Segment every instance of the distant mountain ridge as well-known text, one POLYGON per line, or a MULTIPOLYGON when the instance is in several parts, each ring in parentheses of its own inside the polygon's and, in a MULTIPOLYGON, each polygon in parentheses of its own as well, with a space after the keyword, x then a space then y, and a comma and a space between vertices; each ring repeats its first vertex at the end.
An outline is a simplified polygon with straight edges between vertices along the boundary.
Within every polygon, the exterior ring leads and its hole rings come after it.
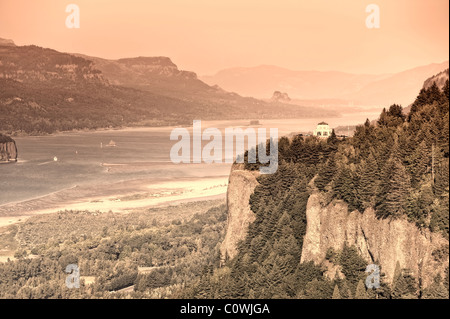
POLYGON ((368 74, 353 74, 342 72, 295 71, 273 66, 263 66, 247 68, 233 68, 220 71, 214 75, 199 77, 209 85, 217 84, 226 90, 230 90, 246 96, 252 96, 260 98, 268 98, 274 90, 288 93, 291 98, 295 100, 341 99, 356 105, 384 107, 394 103, 408 105, 414 101, 415 96, 422 86, 423 80, 449 67, 449 61, 437 63, 419 67, 393 74, 372 75, 368 74))
POLYGON ((394 104, 400 104, 405 107, 414 101, 418 91, 423 87, 424 79, 431 77, 449 67, 449 61, 441 63, 435 63, 415 68, 398 73, 386 79, 385 79, 371 83, 362 89, 354 95, 354 98, 362 103, 369 103, 387 106, 394 104))
POLYGON ((245 96, 252 96, 260 98, 265 98, 270 97, 273 91, 279 91, 288 93, 292 99, 322 99, 335 98, 339 96, 357 91, 369 83, 389 77, 389 74, 377 75, 359 75, 342 72, 332 71, 328 72, 314 71, 295 71, 273 66, 263 65, 263 66, 244 68, 232 68, 223 70, 212 76, 203 76, 199 78, 211 85, 216 84, 227 90, 236 92, 245 96))
MULTIPOLYGON (((223 95, 225 92, 228 96, 230 93, 224 91, 219 88, 210 86, 198 79, 196 73, 188 71, 179 70, 176 64, 168 57, 146 57, 126 58, 115 60, 110 60, 78 54, 74 54, 92 61, 94 66, 99 70, 109 82, 115 85, 119 85, 141 89, 154 92, 165 92, 176 93, 179 97, 185 93, 191 94, 202 92, 223 95)), ((236 93, 231 96, 237 97, 236 93)))
POLYGON ((0 46, 0 131, 11 133, 39 134, 76 129, 91 129, 137 125, 157 126, 162 125, 190 125, 194 119, 210 120, 227 119, 298 118, 306 117, 337 116, 337 112, 279 103, 275 107, 270 103, 252 98, 244 98, 235 93, 227 92, 217 87, 210 86, 198 79, 195 73, 181 70, 167 57, 143 57, 109 60, 77 54, 69 54, 35 46, 14 46, 10 41, 2 40, 0 46))

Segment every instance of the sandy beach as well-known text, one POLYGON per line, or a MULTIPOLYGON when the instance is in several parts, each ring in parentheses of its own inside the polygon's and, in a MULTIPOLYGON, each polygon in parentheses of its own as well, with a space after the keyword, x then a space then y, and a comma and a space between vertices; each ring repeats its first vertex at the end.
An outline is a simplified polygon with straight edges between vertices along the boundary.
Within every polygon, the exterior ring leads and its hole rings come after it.
POLYGON ((4 204, 0 206, 0 227, 13 224, 24 220, 33 215, 53 213, 63 210, 84 210, 106 212, 111 211, 125 213, 157 206, 195 201, 225 198, 227 188, 228 176, 220 176, 222 177, 182 178, 160 182, 144 179, 131 180, 109 184, 99 184, 81 188, 77 186, 40 197, 20 202, 4 204))

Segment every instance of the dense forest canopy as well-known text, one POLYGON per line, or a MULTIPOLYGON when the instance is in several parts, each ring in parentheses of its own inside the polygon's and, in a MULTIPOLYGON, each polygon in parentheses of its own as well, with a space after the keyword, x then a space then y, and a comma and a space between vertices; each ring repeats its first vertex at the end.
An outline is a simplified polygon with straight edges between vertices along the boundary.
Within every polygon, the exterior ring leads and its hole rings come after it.
POLYGON ((0 229, 0 249, 16 247, 15 260, 0 264, 0 298, 30 298, 34 299, 51 298, 167 298, 186 285, 188 285, 203 273, 208 265, 218 265, 219 245, 224 236, 226 220, 226 210, 224 204, 214 201, 202 203, 192 203, 166 208, 157 208, 142 212, 126 214, 79 211, 67 211, 47 215, 35 216, 20 224, 9 226, 5 229, 0 229), (69 289, 66 285, 66 267, 70 264, 78 265, 81 277, 79 289, 69 289), (134 285, 134 292, 120 292, 121 288, 126 288, 134 285), (149 271, 139 271, 146 267, 149 271))
MULTIPOLYGON (((342 251, 329 251, 326 258, 343 269, 344 278, 327 279, 323 275, 324 269, 313 263, 300 263, 300 259, 306 227, 306 205, 311 192, 320 190, 330 202, 334 199, 346 201, 350 210, 357 210, 362 214, 367 207, 375 208, 378 218, 406 218, 421 228, 428 228, 435 232, 440 232, 448 238, 449 228, 449 86, 448 80, 442 91, 435 85, 421 91, 413 105, 409 115, 404 114, 401 106, 395 104, 383 110, 376 124, 366 123, 358 127, 353 138, 339 140, 334 133, 326 140, 320 140, 314 137, 297 136, 292 139, 282 137, 279 141, 279 168, 276 174, 259 176, 259 183, 250 199, 251 208, 257 218, 250 226, 246 238, 240 243, 238 255, 221 268, 213 270, 202 278, 196 286, 183 292, 186 297, 203 298, 418 298, 448 298, 448 273, 446 278, 437 277, 432 287, 419 287, 416 281, 406 269, 398 268, 393 286, 383 282, 381 288, 367 291, 363 282, 368 274, 364 273, 367 264, 358 254, 354 247, 344 247, 342 251)), ((246 169, 253 170, 258 169, 258 164, 246 164, 246 169)))

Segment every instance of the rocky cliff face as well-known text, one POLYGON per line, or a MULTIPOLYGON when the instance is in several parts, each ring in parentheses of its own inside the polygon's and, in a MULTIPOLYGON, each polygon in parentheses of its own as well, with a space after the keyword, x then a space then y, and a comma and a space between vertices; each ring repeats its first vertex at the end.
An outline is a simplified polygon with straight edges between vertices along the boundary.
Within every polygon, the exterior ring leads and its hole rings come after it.
POLYGON ((31 84, 35 85, 44 82, 50 82, 54 84, 61 84, 62 82, 66 85, 77 83, 90 84, 98 84, 107 85, 108 81, 103 78, 100 71, 93 66, 93 62, 80 57, 35 46, 18 46, 7 44, 4 40, 0 42, 0 79, 11 79, 26 84, 31 84))
POLYGON ((121 59, 117 60, 118 63, 123 65, 129 68, 132 68, 134 72, 139 72, 143 75, 148 76, 154 75, 152 76, 177 77, 175 76, 183 77, 187 79, 197 79, 197 75, 193 72, 183 71, 178 69, 177 65, 172 62, 170 58, 166 57, 139 57, 137 58, 129 58, 121 59))
POLYGON ((250 197, 258 183, 256 179, 259 175, 258 171, 253 172, 244 170, 241 164, 234 164, 231 170, 227 193, 227 205, 228 211, 227 230, 225 238, 221 246, 221 256, 222 260, 235 257, 237 253, 237 246, 238 242, 244 239, 247 233, 249 224, 253 222, 255 218, 254 214, 250 209, 249 201, 250 197))
POLYGON ((187 91, 191 93, 194 91, 208 91, 216 92, 217 90, 209 86, 197 79, 197 75, 193 72, 179 70, 176 64, 175 65, 169 57, 147 57, 125 58, 117 60, 109 60, 100 58, 78 55, 92 61, 95 68, 101 71, 103 76, 112 84, 154 91, 160 93, 170 91, 187 91))
POLYGON ((17 148, 14 140, 9 137, 0 134, 0 162, 18 161, 17 160, 17 148))
MULTIPOLYGON (((301 262, 312 261, 317 264, 322 264, 330 270, 326 274, 332 279, 339 267, 327 261, 325 257, 328 249, 332 248, 336 251, 342 250, 345 244, 356 247, 360 255, 370 264, 376 264, 380 266, 387 282, 392 283, 397 263, 403 268, 409 269, 418 281, 422 288, 429 286, 438 273, 444 278, 446 269, 449 264, 449 241, 439 233, 434 233, 426 229, 420 229, 405 219, 392 220, 388 219, 377 219, 372 208, 367 209, 363 214, 357 211, 349 212, 346 202, 335 200, 328 204, 324 204, 323 194, 313 193, 308 200, 307 209, 307 228, 302 250, 301 262)), ((240 165, 235 164, 231 170, 227 195, 228 217, 227 233, 221 247, 222 260, 235 257, 237 253, 238 242, 245 238, 249 224, 253 222, 255 218, 254 213, 250 210, 249 199, 258 183, 256 179, 258 173, 244 170, 240 165)))
POLYGON ((307 228, 302 251, 301 262, 312 261, 317 264, 326 263, 325 258, 327 250, 331 247, 336 250, 341 250, 345 243, 356 246, 360 254, 367 262, 380 265, 388 282, 392 282, 397 261, 404 268, 410 269, 413 275, 423 287, 429 286, 438 273, 445 277, 445 268, 449 265, 448 249, 449 241, 437 233, 433 233, 428 230, 421 230, 411 223, 404 219, 394 220, 380 220, 376 218, 374 210, 369 208, 362 215, 359 211, 349 212, 347 204, 341 201, 334 201, 327 205, 324 205, 320 194, 316 193, 310 196, 307 207, 307 228), (445 256, 439 256, 442 251, 445 256))

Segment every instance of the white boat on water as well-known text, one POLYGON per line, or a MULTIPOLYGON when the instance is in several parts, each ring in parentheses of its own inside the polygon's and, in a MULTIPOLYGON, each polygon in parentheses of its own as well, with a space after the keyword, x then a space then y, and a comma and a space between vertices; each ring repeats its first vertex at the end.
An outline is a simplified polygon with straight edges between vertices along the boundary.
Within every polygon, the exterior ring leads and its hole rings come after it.
POLYGON ((109 147, 116 147, 117 145, 115 141, 111 140, 110 141, 107 145, 104 146, 109 147))

